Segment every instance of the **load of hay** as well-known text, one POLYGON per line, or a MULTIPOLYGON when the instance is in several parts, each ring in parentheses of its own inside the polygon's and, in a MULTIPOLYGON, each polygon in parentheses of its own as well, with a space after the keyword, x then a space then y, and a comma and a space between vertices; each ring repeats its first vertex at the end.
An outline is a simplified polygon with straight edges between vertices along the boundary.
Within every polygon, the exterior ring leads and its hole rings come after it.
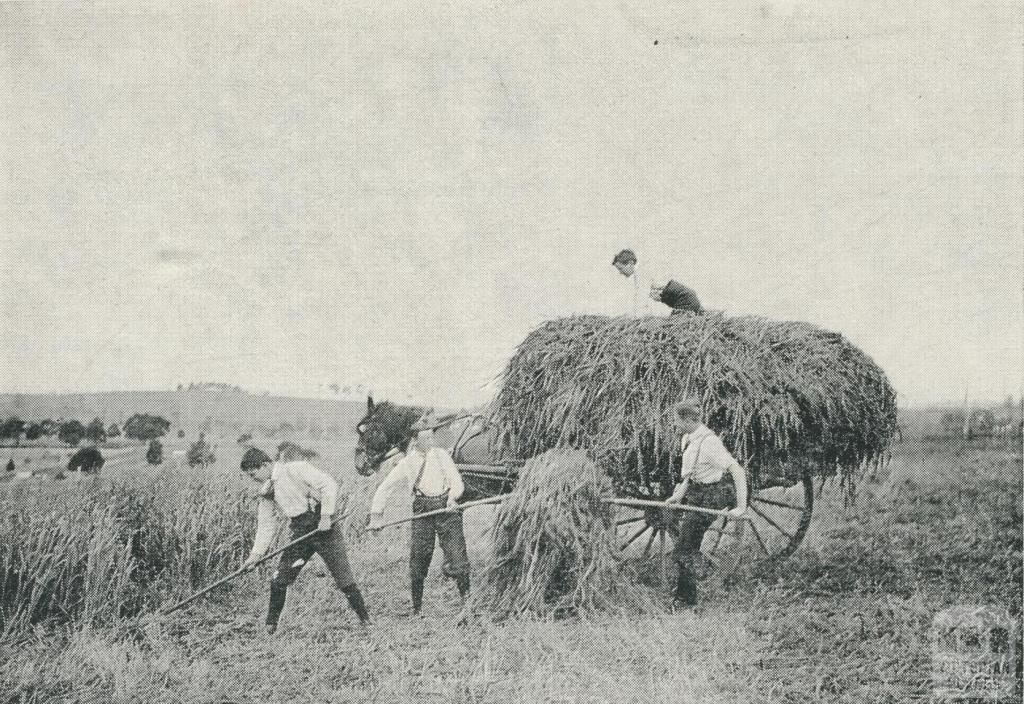
POLYGON ((480 577, 471 604, 499 618, 527 614, 552 615, 579 614, 628 608, 633 610, 644 607, 644 595, 633 581, 623 577, 615 543, 614 516, 604 499, 613 496, 611 479, 582 451, 552 450, 528 461, 520 471, 515 488, 499 507, 493 529, 493 552, 480 577))
POLYGON ((491 408, 497 455, 506 460, 523 460, 555 447, 586 448, 609 471, 617 492, 638 496, 664 496, 674 483, 679 461, 678 435, 673 429, 672 404, 691 395, 701 399, 705 420, 747 468, 756 487, 791 484, 807 471, 817 476, 852 478, 858 469, 883 458, 896 429, 895 394, 882 370, 866 355, 841 336, 806 323, 774 321, 762 318, 683 314, 666 317, 627 317, 573 316, 549 322, 532 332, 519 346, 503 375, 501 389, 491 408))

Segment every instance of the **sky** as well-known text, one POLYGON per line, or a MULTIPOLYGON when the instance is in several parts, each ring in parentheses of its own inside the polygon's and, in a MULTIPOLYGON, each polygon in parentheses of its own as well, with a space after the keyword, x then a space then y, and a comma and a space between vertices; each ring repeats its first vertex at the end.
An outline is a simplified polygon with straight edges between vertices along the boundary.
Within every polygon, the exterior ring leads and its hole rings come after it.
POLYGON ((1017 2, 719 2, 491 3, 473 2, 160 4, 3 3, 0 14, 0 391, 43 392, 172 388, 184 381, 218 381, 282 394, 315 395, 327 384, 365 385, 381 396, 456 406, 484 403, 515 346, 541 321, 576 313, 618 314, 628 309, 632 290, 609 264, 616 250, 631 246, 645 264, 692 286, 708 309, 813 323, 842 333, 883 367, 905 404, 1002 398, 1021 392, 1024 319, 1024 112, 1021 14, 1017 2))

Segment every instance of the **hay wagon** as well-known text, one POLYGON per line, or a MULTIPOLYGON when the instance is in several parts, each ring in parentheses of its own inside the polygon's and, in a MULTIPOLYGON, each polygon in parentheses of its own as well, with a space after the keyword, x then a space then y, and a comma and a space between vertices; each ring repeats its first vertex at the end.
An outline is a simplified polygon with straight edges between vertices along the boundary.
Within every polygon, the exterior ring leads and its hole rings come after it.
MULTIPOLYGON (((783 560, 799 547, 810 526, 814 505, 814 476, 808 469, 796 477, 786 476, 759 477, 749 488, 749 529, 741 528, 742 523, 722 516, 711 527, 703 548, 704 555, 714 562, 722 554, 733 554, 738 547, 761 559, 783 560)), ((501 461, 480 456, 486 441, 486 419, 481 416, 444 420, 445 426, 438 429, 439 443, 450 449, 466 485, 465 501, 470 501, 502 495, 513 489, 523 460, 508 459, 501 461)), ((674 521, 659 509, 618 506, 617 525, 623 530, 621 549, 639 549, 646 557, 656 545, 664 552, 665 537, 673 535, 674 521)), ((617 497, 643 500, 662 499, 659 494, 619 489, 617 497)))
MULTIPOLYGON (((438 443, 450 449, 467 485, 466 501, 506 494, 516 483, 518 471, 528 459, 556 447, 587 450, 608 473, 618 497, 644 501, 663 501, 677 481, 681 456, 669 409, 683 397, 699 397, 705 418, 747 470, 750 484, 748 522, 720 517, 707 533, 702 550, 713 562, 719 552, 735 554, 744 549, 762 559, 780 560, 792 554, 806 537, 814 509, 815 481, 836 477, 848 486, 863 468, 883 462, 896 429, 895 392, 874 362, 840 335, 808 324, 714 314, 643 318, 576 316, 552 321, 531 332, 515 352, 503 375, 501 389, 485 414, 438 419, 438 443)), ((662 509, 616 507, 623 548, 649 551, 674 531, 674 523, 662 509)), ((370 440, 367 421, 375 415, 372 409, 359 428, 365 466, 373 465, 371 446, 388 447, 400 442, 400 432, 370 440)), ((420 409, 391 409, 391 425, 409 425, 420 409)))

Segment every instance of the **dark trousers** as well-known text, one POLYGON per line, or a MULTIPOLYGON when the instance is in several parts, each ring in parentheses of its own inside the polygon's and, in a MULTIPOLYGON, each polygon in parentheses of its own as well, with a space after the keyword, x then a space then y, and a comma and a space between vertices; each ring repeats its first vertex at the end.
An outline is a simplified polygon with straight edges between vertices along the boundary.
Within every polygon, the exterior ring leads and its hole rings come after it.
MULTIPOLYGON (((302 568, 306 565, 314 553, 319 554, 324 561, 338 588, 344 593, 361 620, 366 621, 368 616, 348 561, 341 523, 334 525, 330 531, 318 532, 300 543, 290 546, 281 554, 278 566, 271 579, 271 592, 267 618, 267 624, 277 624, 284 606, 288 586, 293 584, 302 568)), ((320 519, 319 506, 314 510, 291 519, 289 526, 290 531, 289 542, 316 530, 320 519)))
MULTIPOLYGON (((678 564, 679 574, 675 594, 675 598, 686 604, 695 605, 697 601, 696 569, 704 534, 718 517, 696 512, 679 511, 680 516, 675 525, 675 542, 673 552, 673 560, 678 564)), ((693 506, 721 510, 733 508, 735 504, 735 489, 731 475, 725 475, 722 480, 713 484, 700 484, 692 482, 688 488, 685 503, 693 506)))
MULTIPOLYGON (((413 607, 418 611, 421 606, 423 587, 437 542, 439 542, 444 556, 442 572, 445 576, 456 580, 461 595, 465 596, 469 589, 469 565, 461 511, 414 520, 412 526, 410 553, 410 571, 413 607)), ((413 504, 413 513, 418 514, 445 508, 447 504, 447 494, 437 497, 414 495, 413 504)))

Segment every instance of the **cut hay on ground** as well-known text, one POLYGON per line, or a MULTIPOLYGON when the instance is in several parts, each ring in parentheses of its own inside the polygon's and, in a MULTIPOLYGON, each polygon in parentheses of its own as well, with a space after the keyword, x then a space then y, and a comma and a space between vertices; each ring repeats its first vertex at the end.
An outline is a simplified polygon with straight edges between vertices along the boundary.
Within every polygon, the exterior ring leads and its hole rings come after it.
POLYGON ((493 529, 493 551, 475 589, 471 609, 486 611, 499 618, 525 614, 556 615, 641 608, 646 603, 640 586, 622 574, 615 543, 614 518, 609 506, 602 499, 612 496, 612 481, 582 451, 552 450, 528 461, 520 472, 515 488, 500 506, 493 529))
POLYGON ((881 460, 896 430, 895 394, 879 366, 840 335, 806 323, 773 321, 764 318, 685 314, 668 317, 568 317, 549 322, 531 333, 520 345, 503 374, 502 387, 491 408, 498 454, 506 459, 526 459, 555 446, 590 449, 610 471, 617 489, 635 495, 663 495, 670 490, 679 458, 678 434, 673 431, 672 404, 690 395, 701 399, 706 424, 718 432, 760 487, 793 481, 806 469, 818 476, 851 475, 865 464, 881 460))

